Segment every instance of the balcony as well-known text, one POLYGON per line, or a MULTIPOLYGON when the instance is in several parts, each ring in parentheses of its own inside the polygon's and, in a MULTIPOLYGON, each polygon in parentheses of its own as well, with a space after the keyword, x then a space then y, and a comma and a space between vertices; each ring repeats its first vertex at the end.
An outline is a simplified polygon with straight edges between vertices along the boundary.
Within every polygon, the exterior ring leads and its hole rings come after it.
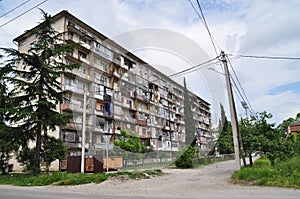
POLYGON ((62 111, 69 112, 82 112, 83 110, 84 109, 80 106, 75 104, 68 103, 64 103, 63 105, 62 103, 62 111))
POLYGON ((126 70, 130 69, 127 67, 129 66, 123 63, 122 65, 121 63, 121 67, 125 69, 126 70))
POLYGON ((89 50, 91 49, 91 46, 88 44, 84 42, 81 42, 80 45, 85 48, 89 50))
POLYGON ((104 116, 104 111, 98 110, 94 110, 95 115, 104 116))
POLYGON ((94 131, 103 133, 104 132, 104 128, 103 128, 99 126, 95 126, 94 129, 94 131))
POLYGON ((94 144, 94 149, 100 149, 105 148, 105 144, 94 144), (103 146, 104 146, 104 147, 103 148, 103 146))
POLYGON ((109 55, 111 54, 106 53, 101 50, 99 49, 101 48, 97 48, 97 47, 93 49, 94 53, 98 54, 99 55, 104 58, 108 59, 109 61, 113 61, 113 56, 109 55))
POLYGON ((122 118, 122 116, 116 115, 114 115, 114 119, 121 120, 122 118))
POLYGON ((94 93, 93 97, 100 100, 104 100, 104 95, 100 94, 94 93))
POLYGON ((147 121, 145 120, 139 120, 138 119, 137 124, 141 126, 146 126, 147 125, 147 121))
POLYGON ((84 92, 84 90, 80 88, 79 88, 75 85, 65 85, 63 88, 64 91, 70 91, 76 93, 83 94, 84 92))
POLYGON ((89 65, 90 63, 90 61, 82 57, 79 57, 79 60, 89 65))
MULTIPOLYGON (((88 149, 90 145, 89 143, 85 143, 85 148, 88 149)), ((78 143, 78 147, 81 148, 82 144, 80 143, 78 143)))

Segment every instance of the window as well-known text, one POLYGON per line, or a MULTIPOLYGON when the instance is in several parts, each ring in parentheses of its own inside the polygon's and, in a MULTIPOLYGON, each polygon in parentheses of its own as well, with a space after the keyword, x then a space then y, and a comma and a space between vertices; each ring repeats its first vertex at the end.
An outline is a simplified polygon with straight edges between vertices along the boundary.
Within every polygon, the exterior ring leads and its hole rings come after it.
POLYGON ((96 94, 100 95, 104 95, 104 86, 99 84, 93 84, 93 90, 96 94))
POLYGON ((112 60, 113 56, 113 52, 109 49, 101 44, 97 42, 95 42, 95 52, 96 52, 102 56, 110 60, 112 60))
POLYGON ((36 47, 36 43, 35 42, 31 42, 33 43, 30 43, 30 49, 32 49, 36 47))
POLYGON ((76 136, 75 132, 63 132, 63 140, 66 142, 75 142, 76 140, 76 136))
POLYGON ((119 115, 123 114, 122 113, 122 108, 119 106, 115 105, 114 108, 115 113, 119 115))
POLYGON ((86 72, 87 72, 85 67, 81 67, 78 69, 78 73, 82 74, 86 74, 86 72))
POLYGON ((69 87, 72 83, 72 80, 68 78, 65 78, 65 85, 69 85, 69 87))
POLYGON ((104 111, 105 107, 104 104, 103 104, 98 101, 96 103, 96 110, 103 111, 104 111))
POLYGON ((82 82, 78 81, 77 84, 77 88, 83 90, 85 89, 86 85, 82 82))
POLYGON ((70 33, 69 31, 68 36, 68 38, 69 40, 73 40, 74 34, 75 33, 70 33))
POLYGON ((78 51, 78 58, 82 58, 86 59, 87 58, 87 54, 80 51, 78 51))

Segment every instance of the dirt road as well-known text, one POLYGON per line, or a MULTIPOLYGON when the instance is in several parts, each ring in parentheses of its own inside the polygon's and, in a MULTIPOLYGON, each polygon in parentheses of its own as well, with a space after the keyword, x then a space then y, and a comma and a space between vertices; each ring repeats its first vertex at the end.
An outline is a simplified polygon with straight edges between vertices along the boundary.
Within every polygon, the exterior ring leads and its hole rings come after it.
POLYGON ((24 193, 22 198, 34 198, 32 193, 37 193, 33 195, 45 194, 43 198, 52 198, 50 194, 53 194, 53 198, 57 198, 58 195, 64 195, 66 199, 69 193, 71 198, 97 198, 106 199, 135 198, 145 198, 149 199, 160 198, 172 199, 170 198, 192 199, 211 198, 234 199, 238 198, 249 199, 257 198, 266 199, 300 199, 300 190, 292 189, 265 187, 248 186, 234 185, 230 183, 230 177, 234 169, 234 161, 229 161, 205 166, 199 168, 186 170, 172 169, 164 169, 165 175, 148 179, 123 181, 117 180, 110 180, 100 184, 92 184, 76 186, 67 186, 59 187, 55 186, 37 187, 22 187, 0 186, 0 198, 6 198, 1 195, 6 188, 6 191, 26 191, 31 193, 31 197, 25 197, 24 193))

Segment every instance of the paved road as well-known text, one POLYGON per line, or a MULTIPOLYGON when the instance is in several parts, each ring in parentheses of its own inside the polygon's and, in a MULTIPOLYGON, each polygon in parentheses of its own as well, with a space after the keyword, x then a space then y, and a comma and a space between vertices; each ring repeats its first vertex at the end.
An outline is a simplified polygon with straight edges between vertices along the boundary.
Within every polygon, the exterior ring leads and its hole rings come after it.
POLYGON ((138 180, 131 180, 123 182, 119 180, 112 180, 99 184, 92 184, 76 186, 67 186, 59 187, 55 186, 35 187, 0 186, 0 199, 54 199, 97 199, 127 199, 132 198, 157 199, 161 198, 172 199, 199 199, 203 198, 208 199, 235 199, 239 198, 246 199, 300 199, 300 190, 294 189, 263 187, 234 185, 229 182, 234 166, 234 161, 229 161, 216 164, 210 165, 195 169, 187 170, 180 170, 176 169, 170 170, 163 170, 168 174, 150 179, 138 180))

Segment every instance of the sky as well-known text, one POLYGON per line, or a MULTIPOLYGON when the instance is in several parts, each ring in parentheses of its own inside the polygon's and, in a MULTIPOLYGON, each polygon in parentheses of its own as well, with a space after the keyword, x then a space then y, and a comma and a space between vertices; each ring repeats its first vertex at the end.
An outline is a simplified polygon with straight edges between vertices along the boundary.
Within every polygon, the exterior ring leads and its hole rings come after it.
MULTIPOLYGON (((279 0, 200 0, 201 7, 213 41, 214 45, 202 21, 193 9, 192 4, 198 10, 197 0, 71 0, 29 0, 0 0, 0 47, 16 47, 12 40, 27 30, 35 26, 40 22, 42 17, 39 7, 52 16, 63 10, 67 10, 72 14, 101 33, 112 39, 159 70, 169 75, 176 73, 213 59, 219 55, 222 49, 230 60, 229 68, 233 81, 234 94, 238 117, 244 117, 246 112, 241 105, 241 101, 246 101, 253 112, 267 111, 273 115, 271 122, 278 124, 290 117, 294 118, 300 110, 300 60, 288 60, 249 58, 238 56, 240 55, 261 56, 300 57, 300 1, 296 0, 283 1, 279 0), (37 8, 30 9, 41 3, 37 8), (5 14, 15 8, 11 13, 5 14), (9 20, 14 20, 5 25, 9 20), (234 88, 239 86, 239 90, 234 88), (22 15, 25 11, 29 11, 22 15)), ((219 120, 219 104, 223 103, 227 115, 230 119, 224 73, 221 63, 216 61, 195 70, 190 73, 174 78, 178 83, 182 83, 182 77, 186 78, 189 89, 211 103, 213 124, 219 120)))

